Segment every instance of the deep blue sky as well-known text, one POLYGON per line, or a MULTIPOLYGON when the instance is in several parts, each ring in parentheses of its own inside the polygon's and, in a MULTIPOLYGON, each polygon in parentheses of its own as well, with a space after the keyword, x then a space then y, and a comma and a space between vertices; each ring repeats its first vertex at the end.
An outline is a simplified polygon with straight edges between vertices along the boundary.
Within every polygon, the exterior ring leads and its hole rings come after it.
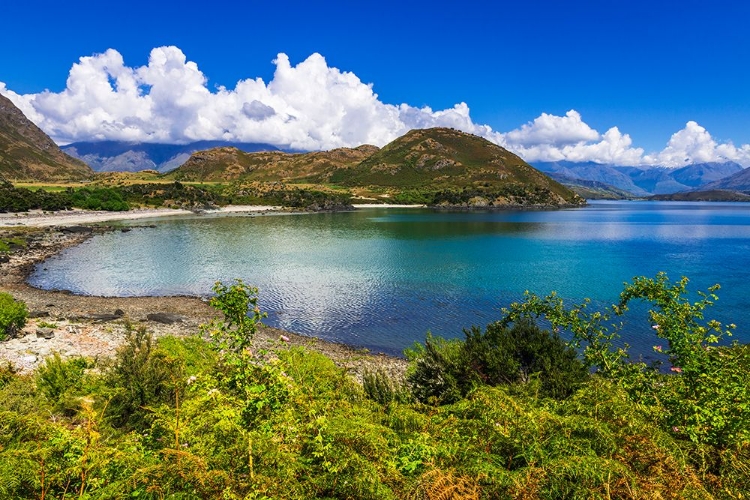
POLYGON ((0 31, 0 80, 16 93, 63 90, 70 66, 82 57, 115 48, 130 66, 146 65, 151 48, 176 44, 210 78, 208 83, 233 87, 239 79, 261 77, 268 83, 275 68, 271 61, 283 51, 295 65, 316 51, 323 55, 330 66, 355 73, 362 81, 372 84, 381 101, 444 109, 464 100, 471 109, 473 120, 503 132, 514 129, 545 112, 560 115, 575 108, 587 123, 601 132, 616 125, 647 151, 662 149, 672 134, 694 119, 718 141, 732 140, 736 145, 750 143, 750 1, 630 1, 414 2, 388 0, 368 3, 347 1, 309 2, 270 1, 177 3, 136 0, 124 2, 58 1, 5 2, 2 8, 3 27, 0 31))

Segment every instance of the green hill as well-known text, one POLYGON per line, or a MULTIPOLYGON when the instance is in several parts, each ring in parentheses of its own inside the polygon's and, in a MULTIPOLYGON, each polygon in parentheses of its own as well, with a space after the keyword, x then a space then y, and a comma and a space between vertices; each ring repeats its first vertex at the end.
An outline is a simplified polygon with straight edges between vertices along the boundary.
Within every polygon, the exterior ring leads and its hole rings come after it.
POLYGON ((380 149, 367 145, 354 148, 341 148, 330 151, 294 154, 278 152, 244 153, 234 148, 218 148, 196 153, 183 165, 167 176, 176 180, 212 182, 240 181, 245 182, 273 182, 334 185, 358 193, 366 192, 397 202, 415 202, 435 205, 468 207, 581 205, 586 202, 572 191, 530 166, 519 157, 480 137, 447 128, 413 130, 380 149))
POLYGON ((86 164, 65 154, 44 132, 31 122, 9 99, 0 94, 0 178, 4 178, 8 181, 54 181, 77 180, 88 178, 94 173, 86 164))

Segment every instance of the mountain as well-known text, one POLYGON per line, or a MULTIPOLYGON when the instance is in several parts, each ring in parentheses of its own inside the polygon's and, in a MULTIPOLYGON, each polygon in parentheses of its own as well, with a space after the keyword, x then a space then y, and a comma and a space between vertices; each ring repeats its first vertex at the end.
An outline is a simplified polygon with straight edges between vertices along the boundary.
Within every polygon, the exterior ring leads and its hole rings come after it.
POLYGON ((720 163, 716 162, 694 164, 681 168, 677 169, 672 172, 672 178, 684 185, 694 188, 704 188, 711 183, 724 179, 744 171, 742 166, 732 161, 720 163))
POLYGON ((703 187, 706 189, 729 190, 750 193, 750 168, 739 171, 732 175, 711 183, 703 187))
POLYGON ((90 177, 93 173, 86 164, 65 154, 45 133, 29 120, 9 99, 0 94, 0 177, 10 181, 47 181, 80 180, 90 177))
POLYGON ((658 166, 642 166, 636 167, 630 166, 604 165, 591 162, 579 163, 562 161, 560 162, 538 162, 534 165, 542 171, 564 175, 570 178, 604 183, 628 192, 636 196, 647 196, 655 194, 669 194, 697 189, 702 189, 710 183, 739 172, 743 169, 739 164, 732 162, 714 162, 694 164, 677 169, 658 166))
POLYGON ((409 195, 428 203, 465 206, 524 205, 576 205, 584 203, 582 198, 524 162, 521 158, 482 138, 452 129, 435 128, 413 130, 382 148, 366 145, 355 148, 339 148, 332 151, 294 154, 281 152, 245 153, 233 148, 218 148, 193 154, 189 161, 168 175, 176 180, 225 181, 229 180, 329 184, 351 189, 366 188, 383 196, 400 195, 408 191, 409 195))
POLYGON ((547 175, 561 184, 572 190, 580 196, 586 199, 605 199, 610 200, 629 199, 635 196, 631 193, 602 182, 574 178, 558 173, 548 173, 547 175))
POLYGON ((648 198, 652 200, 663 201, 730 201, 734 202, 739 201, 746 202, 750 202, 750 195, 738 191, 712 189, 708 190, 694 191, 658 195, 648 198))
POLYGON ((621 171, 621 167, 614 165, 605 165, 592 162, 582 162, 578 163, 566 161, 561 161, 557 162, 535 162, 533 166, 546 173, 552 173, 564 176, 571 179, 596 182, 608 185, 619 190, 629 193, 632 196, 646 196, 651 193, 636 185, 628 172, 621 171))
POLYGON ((151 143, 135 143, 116 141, 101 141, 99 142, 77 142, 61 147, 66 153, 85 162, 93 169, 98 172, 134 172, 144 170, 156 170, 162 172, 167 172, 178 167, 190 158, 191 154, 198 151, 221 147, 234 147, 245 152, 268 151, 278 151, 278 148, 269 144, 257 143, 236 143, 224 141, 200 141, 182 145, 151 143))

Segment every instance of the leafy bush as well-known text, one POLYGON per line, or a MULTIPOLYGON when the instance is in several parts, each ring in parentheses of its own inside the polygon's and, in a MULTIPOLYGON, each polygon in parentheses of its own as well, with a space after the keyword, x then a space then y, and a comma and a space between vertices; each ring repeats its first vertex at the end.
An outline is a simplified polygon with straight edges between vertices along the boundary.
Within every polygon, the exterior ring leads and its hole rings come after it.
POLYGON ((117 352, 113 362, 106 372, 107 385, 116 388, 107 409, 107 415, 115 426, 133 429, 143 429, 147 427, 148 419, 153 407, 162 404, 173 404, 177 392, 183 383, 182 365, 175 359, 157 349, 150 333, 143 327, 134 329, 127 324, 126 343, 117 352))
POLYGON ((618 304, 603 312, 586 310, 590 302, 566 307, 561 298, 554 294, 541 298, 529 293, 524 302, 512 304, 502 323, 543 316, 555 327, 566 329, 572 334, 574 345, 583 347, 583 356, 587 366, 595 368, 601 375, 618 381, 621 386, 627 388, 634 401, 648 402, 666 430, 699 444, 710 444, 722 448, 746 445, 750 440, 750 358, 746 346, 716 346, 724 338, 730 336, 736 325, 722 325, 716 320, 704 320, 704 310, 717 300, 718 285, 711 287, 707 293, 698 292, 699 300, 691 302, 687 296, 687 278, 671 283, 665 273, 659 273, 655 278, 637 277, 630 283, 626 283, 618 304), (627 345, 618 348, 619 327, 612 323, 612 318, 624 315, 633 301, 643 301, 653 305, 648 312, 653 334, 667 342, 667 346, 655 345, 654 350, 669 356, 671 375, 664 375, 642 363, 628 362, 627 345))
POLYGON ((85 371, 89 366, 87 360, 81 357, 75 357, 64 361, 59 353, 55 353, 47 358, 37 371, 35 379, 38 389, 52 405, 56 409, 68 413, 73 414, 78 405, 75 398, 81 395, 82 385, 85 371))
POLYGON ((427 403, 446 404, 455 402, 461 399, 465 392, 471 386, 469 368, 465 354, 463 342, 457 339, 449 340, 438 337, 434 337, 428 332, 426 340, 424 344, 417 343, 411 348, 405 351, 406 356, 410 363, 407 379, 416 400, 427 403))
POLYGON ((122 194, 119 190, 110 188, 80 188, 78 189, 68 189, 67 193, 72 202, 73 206, 86 209, 94 210, 117 211, 125 211, 130 209, 129 205, 124 199, 122 194))
POLYGON ((543 330, 529 320, 521 320, 509 328, 498 323, 488 325, 483 334, 477 326, 465 332, 466 338, 465 346, 466 356, 474 376, 481 384, 492 385, 528 383, 536 376, 541 384, 540 395, 561 399, 570 395, 586 378, 587 372, 583 364, 577 357, 576 351, 568 346, 557 333, 543 330))
POLYGON ((25 302, 17 301, 9 294, 4 292, 0 292, 0 340, 12 336, 25 325, 28 313, 25 302))
POLYGON ((367 371, 363 374, 363 388, 367 397, 372 400, 384 405, 391 403, 408 403, 411 399, 410 391, 400 381, 394 380, 394 378, 384 371, 379 369, 373 372, 367 371))
POLYGON ((50 211, 67 209, 72 206, 70 198, 64 193, 60 193, 48 192, 42 189, 32 190, 24 188, 16 188, 11 183, 0 181, 0 212, 23 212, 34 209, 46 210, 50 211))
POLYGON ((419 344, 407 352, 411 365, 408 378, 415 396, 419 400, 425 402, 432 400, 442 403, 454 402, 464 397, 474 388, 481 385, 491 385, 526 384, 536 379, 540 385, 539 394, 545 397, 566 398, 586 379, 587 372, 577 355, 557 334, 542 330, 527 318, 514 323, 512 329, 499 323, 489 324, 483 333, 477 326, 465 331, 466 341, 436 339, 429 335, 424 346, 419 344))

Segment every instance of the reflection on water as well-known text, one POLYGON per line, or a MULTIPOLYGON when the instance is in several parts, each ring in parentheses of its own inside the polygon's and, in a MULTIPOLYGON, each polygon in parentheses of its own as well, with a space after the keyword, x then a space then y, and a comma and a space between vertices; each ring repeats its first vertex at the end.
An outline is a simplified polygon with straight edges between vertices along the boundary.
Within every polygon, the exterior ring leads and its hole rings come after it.
MULTIPOLYGON (((554 290, 571 301, 590 296, 604 306, 615 301, 623 283, 638 275, 652 276, 664 269, 675 279, 683 274, 691 278, 692 290, 704 289, 718 281, 723 286, 713 317, 740 325, 739 340, 750 340, 744 332, 750 316, 750 301, 743 292, 750 277, 747 258, 750 247, 750 206, 746 204, 603 202, 581 209, 552 211, 464 212, 458 213, 408 209, 369 209, 350 213, 181 218, 155 221, 156 228, 97 236, 39 266, 29 281, 39 287, 66 289, 85 294, 116 296, 186 294, 207 295, 215 281, 238 277, 260 288, 260 306, 269 312, 268 324, 306 334, 397 353, 430 330, 436 335, 460 336, 463 327, 485 324, 498 318, 502 307, 521 298, 526 289, 542 295, 554 290)), ((629 343, 641 352, 649 352, 647 324, 631 326, 629 343)))

